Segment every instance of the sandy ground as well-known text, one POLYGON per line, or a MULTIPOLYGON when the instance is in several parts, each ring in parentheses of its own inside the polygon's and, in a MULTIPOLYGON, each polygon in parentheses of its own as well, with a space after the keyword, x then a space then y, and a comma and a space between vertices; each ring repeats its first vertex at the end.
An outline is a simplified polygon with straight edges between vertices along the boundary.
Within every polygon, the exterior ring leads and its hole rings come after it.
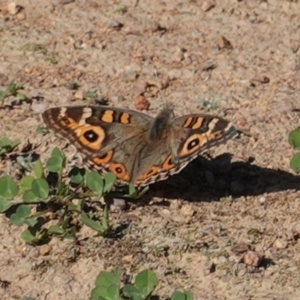
MULTIPOLYGON (((0 134, 37 145, 42 137, 34 132, 41 122, 40 113, 50 106, 84 104, 83 93, 93 90, 111 106, 135 109, 135 101, 142 93, 150 103, 149 114, 154 116, 166 101, 174 103, 176 115, 208 111, 207 103, 213 104, 209 112, 230 119, 242 133, 239 138, 210 152, 210 160, 199 158, 177 175, 164 182, 153 184, 144 199, 130 202, 128 210, 110 213, 114 227, 127 224, 120 239, 95 237, 93 232, 84 227, 78 234, 79 244, 66 240, 52 239, 44 248, 25 245, 19 236, 23 229, 11 225, 4 215, 0 215, 0 299, 22 299, 25 295, 36 299, 88 299, 98 272, 122 265, 128 274, 136 275, 141 269, 150 268, 158 274, 160 282, 155 295, 165 300, 176 287, 193 290, 196 299, 299 299, 300 273, 299 179, 288 167, 293 151, 287 143, 288 132, 299 125, 300 72, 299 3, 285 0, 167 1, 99 1, 27 0, 12 2, 0 1, 0 83, 2 91, 10 81, 24 83, 24 92, 32 101, 18 102, 13 96, 0 103, 0 134), (231 247, 240 243, 245 243, 264 258, 257 267, 248 266, 231 247), (80 87, 76 90, 70 89, 70 84, 76 82, 80 87)), ((44 141, 36 150, 43 160, 55 145, 44 141)), ((9 158, 0 160, 1 173, 8 173, 13 163, 9 158)))

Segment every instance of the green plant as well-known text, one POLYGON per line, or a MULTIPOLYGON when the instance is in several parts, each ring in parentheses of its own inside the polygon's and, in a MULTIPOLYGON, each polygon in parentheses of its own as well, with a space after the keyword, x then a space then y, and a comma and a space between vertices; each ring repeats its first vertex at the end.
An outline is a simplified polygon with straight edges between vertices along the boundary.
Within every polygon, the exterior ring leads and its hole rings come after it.
POLYGON ((16 83, 12 82, 8 84, 6 90, 4 91, 0 90, 0 101, 2 101, 6 98, 10 96, 12 96, 16 97, 20 100, 24 100, 28 99, 26 95, 18 91, 23 89, 23 84, 21 83, 16 83))
MULTIPOLYGON (((146 269, 140 272, 136 277, 133 283, 122 285, 121 283, 121 279, 123 271, 120 267, 116 267, 113 272, 101 271, 97 277, 95 284, 95 288, 91 291, 91 300, 119 300, 123 299, 140 300, 150 300, 153 293, 159 282, 157 276, 152 270, 146 269)), ((193 294, 189 291, 182 291, 175 290, 171 296, 171 300, 193 300, 193 294)))
POLYGON ((13 151, 15 147, 16 147, 22 142, 18 139, 16 139, 12 141, 10 140, 5 136, 5 137, 0 138, 0 156, 4 155, 5 154, 13 151))
POLYGON ((98 95, 98 93, 97 92, 93 90, 90 90, 85 93, 84 93, 83 97, 84 99, 89 101, 96 102, 101 105, 103 104, 103 105, 107 104, 107 100, 103 97, 98 95))
POLYGON ((298 150, 298 152, 294 154, 290 161, 290 166, 296 173, 300 173, 300 132, 300 128, 299 128, 290 132, 288 137, 288 141, 291 146, 296 150, 298 150))
POLYGON ((50 54, 46 55, 44 59, 45 61, 50 63, 51 64, 56 65, 54 64, 58 64, 58 60, 55 56, 54 54, 50 54))
POLYGON ((27 166, 27 173, 17 184, 11 177, 7 176, 0 177, 0 212, 5 213, 13 224, 18 226, 25 225, 27 226, 26 230, 22 232, 21 236, 27 243, 32 244, 42 243, 53 236, 64 237, 75 237, 79 226, 84 224, 96 231, 97 235, 106 235, 111 229, 107 207, 104 208, 103 213, 99 209, 99 201, 101 197, 111 191, 115 181, 115 176, 109 172, 103 178, 97 173, 83 169, 73 168, 67 175, 65 171, 66 159, 64 154, 56 147, 50 157, 46 162, 45 168, 39 159, 27 166), (52 224, 56 218, 58 222, 52 224), (46 225, 51 221, 51 225, 46 225))
POLYGON ((217 109, 220 103, 220 102, 224 101, 224 99, 218 98, 210 100, 205 100, 207 99, 200 98, 198 101, 198 105, 203 109, 206 111, 214 110, 217 109))

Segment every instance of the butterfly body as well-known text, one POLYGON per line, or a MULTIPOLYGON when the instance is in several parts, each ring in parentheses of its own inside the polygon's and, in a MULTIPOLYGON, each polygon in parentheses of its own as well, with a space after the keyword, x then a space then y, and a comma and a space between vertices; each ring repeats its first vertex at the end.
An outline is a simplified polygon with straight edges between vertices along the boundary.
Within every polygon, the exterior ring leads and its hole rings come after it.
POLYGON ((173 110, 169 107, 163 108, 155 118, 143 113, 127 109, 103 106, 76 106, 72 107, 57 107, 46 110, 42 116, 44 121, 49 129, 69 140, 84 157, 86 163, 90 169, 96 170, 103 174, 110 171, 117 176, 117 183, 122 184, 132 183, 136 186, 144 186, 160 180, 164 180, 171 175, 177 173, 193 159, 208 149, 225 142, 237 134, 235 127, 224 119, 218 117, 202 114, 192 114, 174 118, 173 110))

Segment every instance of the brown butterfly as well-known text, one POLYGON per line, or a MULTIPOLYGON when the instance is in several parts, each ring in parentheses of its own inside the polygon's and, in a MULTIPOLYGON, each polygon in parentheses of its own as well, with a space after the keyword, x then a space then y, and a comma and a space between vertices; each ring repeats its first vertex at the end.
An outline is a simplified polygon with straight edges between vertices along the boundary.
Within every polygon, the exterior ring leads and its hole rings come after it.
POLYGON ((97 171, 102 174, 109 172, 115 173, 117 180, 117 184, 127 184, 131 183, 138 187, 145 186, 164 179, 173 174, 177 173, 192 160, 207 150, 227 141, 237 135, 235 127, 230 123, 219 117, 203 114, 192 114, 174 118, 173 108, 169 107, 163 108, 155 118, 140 112, 127 109, 103 106, 76 106, 72 107, 57 107, 46 110, 42 115, 44 121, 49 129, 62 136, 75 146, 83 156, 88 167, 97 171))

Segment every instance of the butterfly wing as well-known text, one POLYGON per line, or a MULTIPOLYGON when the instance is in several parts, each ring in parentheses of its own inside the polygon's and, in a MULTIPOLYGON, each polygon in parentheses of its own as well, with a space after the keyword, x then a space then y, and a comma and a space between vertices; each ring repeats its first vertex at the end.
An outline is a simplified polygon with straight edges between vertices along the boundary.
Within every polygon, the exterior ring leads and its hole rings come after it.
POLYGON ((237 135, 237 131, 233 125, 227 121, 221 118, 209 115, 201 114, 193 114, 176 118, 168 125, 165 131, 165 135, 154 141, 150 144, 143 155, 142 154, 140 173, 136 180, 136 185, 141 186, 165 179, 171 175, 179 172, 192 160, 209 149, 225 143, 230 139, 237 135), (150 155, 152 151, 154 154, 150 155))
POLYGON ((104 106, 76 106, 72 107, 57 107, 46 110, 42 115, 43 120, 49 129, 67 139, 70 143, 74 145, 83 156, 89 168, 97 170, 101 173, 112 172, 116 175, 118 180, 125 183, 130 183, 132 170, 137 163, 137 157, 132 153, 138 153, 141 148, 145 147, 147 141, 143 138, 151 125, 153 118, 148 115, 135 111, 104 106))
POLYGON ((192 114, 174 119, 172 123, 173 132, 172 133, 173 137, 172 142, 173 140, 172 148, 173 158, 175 162, 190 160, 212 148, 216 147, 221 144, 223 144, 237 135, 237 130, 231 123, 224 119, 219 117, 205 114, 192 114))

